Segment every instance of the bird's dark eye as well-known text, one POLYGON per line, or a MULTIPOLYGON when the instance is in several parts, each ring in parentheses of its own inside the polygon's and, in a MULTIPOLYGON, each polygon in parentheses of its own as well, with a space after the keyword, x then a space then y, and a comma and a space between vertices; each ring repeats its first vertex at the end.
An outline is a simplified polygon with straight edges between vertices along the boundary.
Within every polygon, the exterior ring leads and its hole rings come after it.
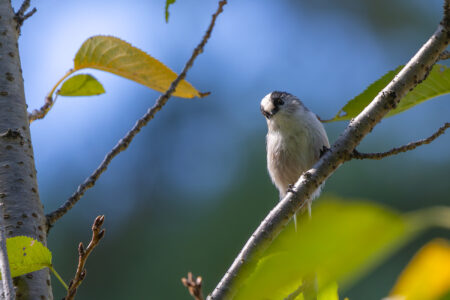
POLYGON ((277 98, 273 99, 273 102, 275 106, 280 106, 284 104, 284 101, 280 98, 277 98))

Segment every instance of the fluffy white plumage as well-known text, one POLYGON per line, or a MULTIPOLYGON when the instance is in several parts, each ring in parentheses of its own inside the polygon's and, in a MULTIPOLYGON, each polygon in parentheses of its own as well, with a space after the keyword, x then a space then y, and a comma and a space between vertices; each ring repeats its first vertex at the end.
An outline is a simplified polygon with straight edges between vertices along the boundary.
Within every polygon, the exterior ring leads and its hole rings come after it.
MULTIPOLYGON (((324 149, 330 147, 326 132, 322 124, 314 113, 308 110, 298 98, 289 93, 275 91, 265 96, 261 102, 261 112, 266 117, 268 128, 268 132, 266 137, 267 153, 267 163, 268 171, 273 182, 279 191, 280 196, 280 200, 285 196, 290 185, 295 183, 303 172, 307 171, 316 163, 324 149)), ((311 201, 319 195, 321 189, 319 188, 313 196, 308 201, 308 210, 310 210, 311 201)))

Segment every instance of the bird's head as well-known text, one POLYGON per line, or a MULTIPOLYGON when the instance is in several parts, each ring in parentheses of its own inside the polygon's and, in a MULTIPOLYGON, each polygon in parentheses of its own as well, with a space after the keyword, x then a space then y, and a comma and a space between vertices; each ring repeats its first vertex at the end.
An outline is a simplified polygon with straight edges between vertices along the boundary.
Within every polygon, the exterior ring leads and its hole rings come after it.
POLYGON ((263 98, 261 102, 260 108, 262 113, 265 117, 268 120, 288 117, 293 115, 301 109, 303 110, 306 109, 298 98, 293 95, 286 92, 275 91, 270 93, 263 98))

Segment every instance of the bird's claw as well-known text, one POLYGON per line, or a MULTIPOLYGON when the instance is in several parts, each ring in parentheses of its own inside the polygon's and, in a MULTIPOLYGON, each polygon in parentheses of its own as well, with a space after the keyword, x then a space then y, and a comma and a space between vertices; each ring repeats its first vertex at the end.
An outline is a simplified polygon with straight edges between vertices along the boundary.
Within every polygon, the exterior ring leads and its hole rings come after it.
POLYGON ((319 151, 320 155, 319 153, 319 157, 322 157, 326 152, 330 150, 331 149, 325 146, 323 146, 319 151))
POLYGON ((293 184, 289 184, 287 190, 287 192, 290 192, 294 194, 297 192, 294 190, 294 185, 293 184))

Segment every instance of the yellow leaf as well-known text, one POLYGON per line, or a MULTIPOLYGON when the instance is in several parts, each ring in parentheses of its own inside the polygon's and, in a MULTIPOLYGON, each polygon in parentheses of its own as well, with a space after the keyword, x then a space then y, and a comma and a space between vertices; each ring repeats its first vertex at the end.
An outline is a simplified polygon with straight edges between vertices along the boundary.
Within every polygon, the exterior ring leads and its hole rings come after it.
MULTIPOLYGON (((118 38, 110 36, 93 36, 84 42, 76 54, 74 61, 74 71, 86 68, 92 68, 112 73, 137 82, 160 92, 165 92, 178 75, 162 63, 141 50, 118 38)), ((186 98, 201 97, 206 95, 196 90, 191 84, 183 79, 178 85, 173 95, 179 97, 186 98)))
POLYGON ((450 290, 450 245, 447 241, 440 239, 431 241, 427 244, 415 255, 398 279, 391 293, 392 299, 413 300, 431 300, 438 299, 450 290))

